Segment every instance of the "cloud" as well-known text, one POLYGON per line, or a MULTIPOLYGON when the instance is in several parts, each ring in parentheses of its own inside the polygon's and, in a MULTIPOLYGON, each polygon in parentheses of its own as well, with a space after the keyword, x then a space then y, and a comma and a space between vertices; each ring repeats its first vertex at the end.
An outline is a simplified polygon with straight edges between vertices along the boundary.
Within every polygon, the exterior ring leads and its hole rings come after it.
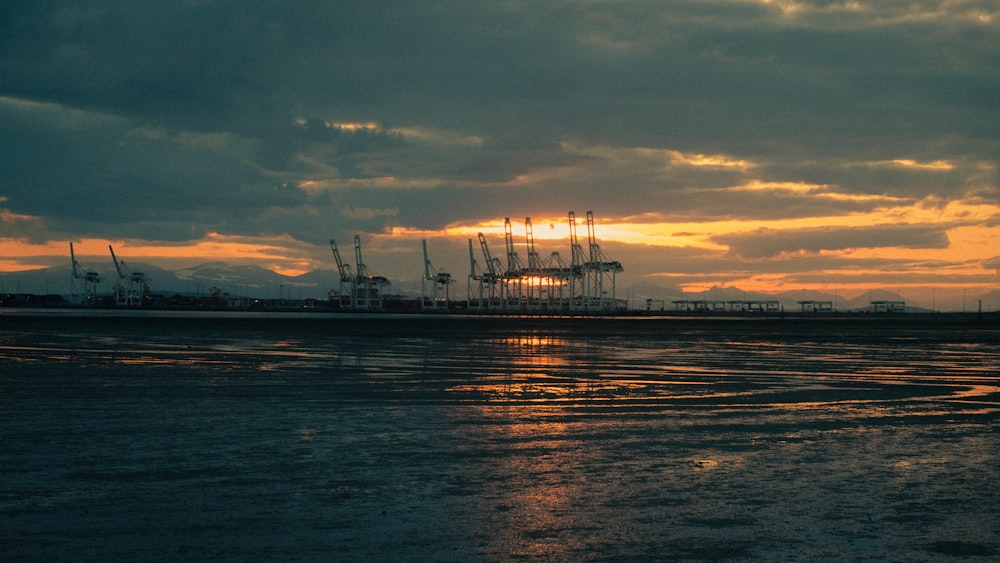
POLYGON ((345 207, 341 210, 341 214, 345 217, 355 219, 370 220, 379 217, 396 217, 399 213, 399 208, 393 208, 377 209, 345 207))
MULTIPOLYGON (((1000 80, 1000 9, 990 0, 951 2, 831 1, 524 2, 477 3, 448 1, 393 3, 249 0, 238 5, 213 2, 9 2, 0 21, 0 171, 3 237, 36 241, 99 238, 198 244, 210 235, 273 238, 298 257, 290 241, 315 246, 318 260, 330 235, 443 232, 450 225, 480 225, 507 216, 563 217, 569 209, 594 209, 604 221, 680 222, 684 231, 697 224, 719 226, 712 244, 702 231, 686 272, 713 272, 735 256, 755 259, 755 267, 776 256, 791 273, 790 256, 828 254, 851 248, 936 250, 949 241, 963 257, 981 255, 1000 215, 999 107, 995 86, 1000 80), (918 207, 931 203, 946 211, 948 224, 981 231, 960 236, 918 207), (732 248, 727 259, 714 254, 722 243, 732 248)), ((662 272, 655 253, 629 242, 616 251, 630 272, 662 272)))
POLYGON ((995 257, 983 262, 983 267, 989 269, 994 270, 996 277, 997 281, 1000 281, 1000 257, 995 257))
POLYGON ((893 225, 843 228, 788 229, 784 230, 762 229, 755 231, 713 237, 714 241, 728 246, 731 252, 743 258, 752 259, 772 258, 782 255, 805 253, 815 253, 863 248, 887 248, 898 247, 924 249, 946 248, 949 240, 944 229, 933 226, 893 225))

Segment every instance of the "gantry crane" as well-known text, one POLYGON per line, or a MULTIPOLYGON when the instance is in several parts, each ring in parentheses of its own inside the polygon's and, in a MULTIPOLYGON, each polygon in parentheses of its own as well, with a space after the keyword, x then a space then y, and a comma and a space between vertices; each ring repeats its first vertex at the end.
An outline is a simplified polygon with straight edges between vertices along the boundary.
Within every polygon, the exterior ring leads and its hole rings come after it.
POLYGON ((476 308, 481 309, 485 307, 484 299, 485 295, 484 287, 485 283, 486 273, 479 265, 475 258, 472 239, 468 239, 468 244, 470 264, 470 270, 467 283, 467 288, 468 304, 470 308, 476 308), (473 282, 478 282, 475 293, 473 282))
POLYGON ((518 254, 515 247, 510 219, 506 216, 504 225, 505 231, 505 242, 507 258, 507 266, 503 278, 505 291, 503 296, 508 302, 512 302, 519 305, 523 303, 524 295, 523 288, 525 266, 518 254))
POLYGON ((533 271, 539 271, 542 267, 542 263, 540 257, 536 251, 534 241, 532 224, 530 216, 525 218, 525 223, 527 250, 527 269, 533 271))
POLYGON ((511 223, 509 217, 505 217, 505 241, 507 257, 507 262, 506 275, 510 277, 517 277, 525 267, 516 251, 513 239, 511 223))
POLYGON ((532 222, 530 217, 525 217, 526 240, 528 257, 527 262, 527 267, 523 272, 528 295, 529 308, 549 310, 558 310, 564 308, 563 297, 563 291, 568 282, 568 268, 563 262, 558 252, 553 252, 549 258, 543 260, 541 256, 537 251, 534 240, 532 222))
POLYGON ((363 263, 361 244, 359 235, 354 236, 356 263, 356 274, 357 282, 355 286, 354 306, 365 310, 374 309, 381 309, 383 304, 382 288, 390 284, 388 278, 375 274, 363 263))
POLYGON ((538 308, 541 304, 542 298, 548 285, 547 281, 544 274, 541 270, 541 260, 536 251, 534 242, 532 225, 530 217, 525 217, 525 234, 527 258, 527 262, 521 273, 523 284, 526 289, 526 300, 530 308, 538 308))
POLYGON ((587 291, 585 284, 587 278, 584 274, 584 264, 588 261, 578 240, 575 213, 574 211, 569 211, 569 221, 571 253, 569 284, 570 290, 570 309, 583 308, 587 291))
POLYGON ((449 306, 450 294, 449 289, 452 279, 451 273, 435 269, 428 257, 427 245, 426 240, 422 241, 424 260, 424 274, 421 285, 421 293, 422 297, 421 302, 422 308, 443 309, 447 310, 449 306), (431 293, 429 296, 424 285, 430 281, 431 289, 431 293))
POLYGON ((81 298, 85 303, 92 304, 96 301, 97 286, 103 279, 98 272, 91 270, 84 270, 76 259, 72 240, 69 244, 70 247, 72 271, 71 276, 71 293, 75 298, 82 294, 81 298), (83 284, 83 292, 78 291, 81 283, 83 284))
POLYGON ((495 308, 519 310, 550 310, 611 311, 620 309, 624 305, 615 298, 616 273, 623 271, 621 263, 607 258, 596 241, 593 212, 587 211, 587 236, 588 248, 584 249, 577 235, 575 212, 569 211, 571 251, 571 259, 568 264, 557 251, 544 261, 536 248, 531 217, 525 217, 525 237, 527 261, 520 256, 513 236, 510 218, 505 218, 504 228, 506 263, 491 254, 485 235, 477 234, 486 266, 479 270, 470 239, 469 243, 470 255, 469 294, 471 303, 478 299, 479 308, 495 308), (478 294, 473 293, 473 282, 478 282, 478 294))
POLYGON ((353 306, 353 296, 357 292, 355 291, 356 277, 354 271, 350 264, 345 264, 342 259, 334 239, 330 238, 329 243, 336 262, 340 279, 338 294, 338 306, 353 306))
POLYGON ((350 264, 344 263, 334 239, 330 239, 330 246, 336 262, 340 279, 339 299, 338 304, 342 307, 348 307, 355 309, 369 310, 382 308, 382 287, 390 284, 389 280, 382 276, 374 274, 363 262, 361 250, 360 236, 355 235, 354 240, 356 264, 353 268, 350 264))
POLYGON ((618 307, 615 295, 616 274, 624 271, 621 262, 611 260, 602 252, 596 240, 593 212, 587 210, 587 221, 589 252, 589 259, 585 266, 587 282, 584 284, 587 288, 586 295, 588 302, 587 308, 595 308, 602 310, 618 307), (610 293, 606 287, 606 281, 610 283, 610 293))
POLYGON ((112 245, 109 245, 109 250, 115 266, 119 281, 115 288, 115 302, 119 305, 133 305, 140 304, 150 295, 149 282, 144 272, 136 271, 126 274, 126 270, 125 263, 118 260, 114 252, 112 245), (125 283, 124 287, 121 282, 125 283))
POLYGON ((504 292, 502 287, 502 279, 504 276, 503 268, 500 262, 499 258, 494 258, 489 250, 487 241, 484 234, 480 232, 478 236, 486 265, 486 270, 483 275, 483 279, 484 285, 488 292, 486 299, 486 306, 490 307, 502 305, 504 292))

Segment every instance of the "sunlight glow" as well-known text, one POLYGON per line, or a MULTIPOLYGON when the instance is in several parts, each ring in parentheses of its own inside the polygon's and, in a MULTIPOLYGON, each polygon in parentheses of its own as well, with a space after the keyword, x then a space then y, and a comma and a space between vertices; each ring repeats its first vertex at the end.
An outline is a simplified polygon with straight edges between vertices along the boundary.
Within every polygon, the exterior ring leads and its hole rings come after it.
POLYGON ((374 131, 379 129, 379 125, 374 122, 353 123, 349 122, 327 122, 328 127, 349 131, 358 131, 363 130, 374 131))
POLYGON ((407 189, 426 189, 440 186, 440 181, 433 179, 416 179, 404 180, 391 176, 377 176, 379 177, 307 179, 297 182, 296 186, 305 192, 313 194, 328 190, 353 189, 380 189, 384 188, 407 189))
POLYGON ((731 158, 725 155, 707 155, 694 153, 686 154, 679 151, 671 150, 667 151, 674 163, 690 166, 699 167, 733 168, 744 170, 757 166, 748 160, 731 158))
POLYGON ((583 147, 567 143, 561 143, 562 148, 565 152, 590 157, 595 157, 622 165, 637 162, 660 163, 665 167, 678 166, 705 168, 716 168, 746 170, 755 168, 758 164, 746 159, 724 154, 718 154, 686 153, 675 149, 640 147, 591 146, 583 147))
MULTIPOLYGON (((329 129, 337 129, 351 132, 364 131, 375 131, 380 130, 379 124, 375 122, 339 122, 328 120, 322 120, 323 126, 329 129)), ((302 127, 306 126, 310 121, 302 117, 294 120, 295 125, 302 127)))
POLYGON ((817 25, 841 20, 835 16, 850 15, 857 17, 851 21, 855 24, 885 26, 929 22, 965 22, 980 25, 988 25, 998 18, 997 12, 971 2, 957 1, 931 2, 925 3, 907 2, 895 3, 891 2, 877 3, 854 0, 823 2, 810 2, 795 0, 751 0, 749 2, 773 8, 780 19, 800 25, 810 24, 817 25))
POLYGON ((462 135, 443 130, 423 127, 403 127, 401 128, 392 128, 391 131, 403 135, 407 140, 422 141, 439 145, 462 146, 476 147, 481 146, 485 143, 485 138, 480 136, 468 135, 462 135))
MULTIPOLYGON (((997 235, 998 229, 984 226, 1000 217, 1000 209, 996 205, 974 201, 942 201, 931 197, 915 202, 897 198, 829 192, 825 194, 831 197, 863 200, 878 198, 898 205, 879 207, 867 212, 841 215, 776 219, 772 220, 728 219, 712 221, 671 221, 652 213, 624 222, 596 222, 595 231, 599 243, 617 243, 646 246, 699 248, 709 252, 725 251, 727 247, 715 241, 725 235, 771 230, 775 232, 830 228, 870 227, 880 225, 939 225, 947 231, 951 244, 946 248, 887 248, 876 243, 869 250, 862 247, 831 253, 859 257, 883 256, 890 252, 895 256, 916 259, 919 255, 931 259, 982 259, 990 246, 989 240, 997 235)), ((450 225, 445 230, 444 236, 474 239, 481 233, 486 235, 491 245, 503 249, 504 229, 502 220, 496 219, 481 223, 450 225)), ((543 250, 551 250, 552 242, 562 241, 559 246, 569 246, 569 230, 567 218, 547 216, 532 220, 534 240, 547 243, 543 250), (552 225, 538 229, 537 225, 552 225)), ((816 196, 813 191, 824 187, 801 183, 777 183, 752 182, 737 189, 760 190, 777 189, 816 196)), ((525 242, 524 222, 512 218, 511 222, 515 245, 522 253, 525 242)), ((579 241, 585 246, 587 242, 586 223, 577 216, 577 232, 579 241)), ((403 235, 406 230, 394 229, 393 234, 403 235)), ((424 238, 430 233, 420 233, 424 238)))
POLYGON ((49 266, 46 264, 41 264, 5 259, 0 259, 0 272, 15 272, 35 270, 47 267, 49 266))
POLYGON ((945 160, 938 160, 930 162, 921 162, 910 159, 895 159, 886 161, 878 161, 867 163, 871 166, 894 166, 922 170, 929 170, 946 171, 955 169, 955 164, 945 160))
POLYGON ((798 194, 809 195, 829 190, 829 186, 820 184, 811 184, 803 182, 766 182, 755 179, 742 185, 736 186, 732 188, 720 188, 719 191, 760 191, 764 192, 781 191, 798 194))
MULTIPOLYGON (((36 219, 32 216, 23 214, 19 214, 12 212, 7 209, 0 209, 0 223, 13 223, 19 221, 26 221, 36 219)), ((7 198, 0 197, 0 204, 7 198)))

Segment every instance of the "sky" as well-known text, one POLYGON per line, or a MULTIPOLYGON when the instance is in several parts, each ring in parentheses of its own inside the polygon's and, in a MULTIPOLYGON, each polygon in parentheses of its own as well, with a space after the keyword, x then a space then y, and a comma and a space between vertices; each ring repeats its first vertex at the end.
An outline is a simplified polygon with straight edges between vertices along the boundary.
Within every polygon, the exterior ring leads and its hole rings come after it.
POLYGON ((259 265, 289 276, 334 267, 330 237, 353 263, 353 237, 359 235, 368 268, 406 284, 423 275, 422 239, 434 266, 462 279, 470 272, 468 241, 483 231, 495 255, 504 253, 504 218, 508 216, 522 257, 526 216, 531 218, 538 253, 570 256, 568 212, 575 211, 580 235, 586 237, 585 213, 593 210, 597 241, 605 255, 624 264, 617 287, 651 284, 692 293, 716 286, 763 292, 815 290, 851 295, 881 287, 917 300, 986 293, 1000 286, 1000 7, 994 0, 830 1, 757 0, 412 2, 145 0, 111 1, 9 0, 0 11, 0 273, 67 265, 70 240, 82 262, 105 261, 108 243, 127 261, 174 269, 209 261, 259 265))

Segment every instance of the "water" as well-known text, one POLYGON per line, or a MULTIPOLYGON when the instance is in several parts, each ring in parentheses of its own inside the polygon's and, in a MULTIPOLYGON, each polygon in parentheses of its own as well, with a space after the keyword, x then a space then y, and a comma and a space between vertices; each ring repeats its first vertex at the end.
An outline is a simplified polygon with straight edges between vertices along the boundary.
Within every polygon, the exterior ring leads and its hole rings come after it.
POLYGON ((1000 434, 1000 328, 994 323, 763 320, 354 318, 343 316, 38 317, 0 314, 0 543, 3 560, 346 560, 478 561, 789 560, 990 560, 1000 557, 1000 434))

